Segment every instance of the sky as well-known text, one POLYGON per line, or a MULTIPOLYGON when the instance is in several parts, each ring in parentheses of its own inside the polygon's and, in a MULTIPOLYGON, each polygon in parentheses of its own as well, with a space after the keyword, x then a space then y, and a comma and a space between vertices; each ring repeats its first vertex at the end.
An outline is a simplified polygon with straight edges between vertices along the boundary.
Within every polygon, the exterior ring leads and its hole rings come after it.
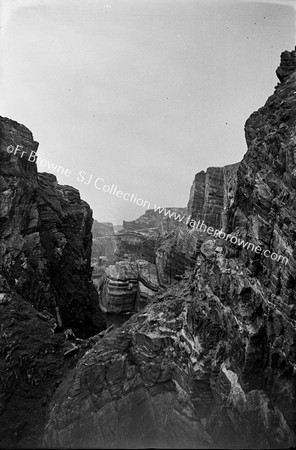
POLYGON ((244 124, 250 114, 264 104, 278 82, 275 71, 280 61, 281 52, 295 48, 295 1, 180 0, 2 0, 0 8, 0 70, 0 115, 26 125, 39 143, 38 156, 38 170, 55 173, 60 183, 75 186, 92 208, 95 219, 120 224, 125 220, 132 220, 143 214, 147 206, 183 207, 187 205, 191 185, 196 173, 212 166, 222 166, 240 161, 247 150, 244 135, 244 124), (126 194, 126 200, 106 192, 113 185, 126 194))

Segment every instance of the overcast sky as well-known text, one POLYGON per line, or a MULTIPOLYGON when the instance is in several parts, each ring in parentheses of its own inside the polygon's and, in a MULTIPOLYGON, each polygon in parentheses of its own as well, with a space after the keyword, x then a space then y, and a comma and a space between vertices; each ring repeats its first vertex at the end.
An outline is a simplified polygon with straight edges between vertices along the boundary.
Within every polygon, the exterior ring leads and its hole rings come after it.
POLYGON ((70 176, 58 175, 58 183, 72 185, 79 189, 82 197, 92 206, 96 220, 121 224, 123 219, 132 220, 144 213, 144 208, 94 188, 94 179, 105 179, 96 186, 116 184, 120 190, 137 196, 154 204, 165 206, 186 206, 192 181, 196 173, 210 166, 222 166, 240 161, 246 151, 244 136, 244 123, 251 113, 263 105, 278 81, 275 74, 283 50, 292 50, 295 45, 295 23, 294 2, 282 1, 246 2, 217 0, 42 0, 2 0, 1 21, 1 42, 0 115, 10 118, 26 125, 39 143, 39 158, 72 171, 70 176), (85 181, 94 175, 89 185, 84 184, 78 175, 83 169, 85 181))

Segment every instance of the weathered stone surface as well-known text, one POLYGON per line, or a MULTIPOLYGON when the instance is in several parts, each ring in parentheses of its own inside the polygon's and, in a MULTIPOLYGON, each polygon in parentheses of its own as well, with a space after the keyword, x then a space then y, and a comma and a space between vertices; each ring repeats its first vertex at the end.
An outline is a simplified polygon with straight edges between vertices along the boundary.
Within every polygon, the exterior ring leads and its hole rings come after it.
MULTIPOLYGON (((165 215, 165 213, 161 213, 152 209, 147 209, 145 213, 135 220, 133 221, 123 221, 123 231, 145 231, 148 229, 153 229, 158 230, 160 234, 165 234, 163 233, 169 232, 176 228, 180 227, 180 222, 177 220, 173 220, 168 216, 165 215)), ((186 208, 169 207, 164 209, 179 216, 179 213, 181 217, 186 215, 186 208)))
MULTIPOLYGON (((236 448, 288 448, 296 445, 296 355, 295 272, 296 186, 295 169, 296 115, 295 110, 296 68, 287 75, 282 74, 282 82, 264 106, 250 117, 245 127, 248 150, 239 166, 209 170, 208 176, 198 174, 188 207, 193 215, 201 211, 207 226, 217 227, 262 247, 287 257, 287 264, 213 237, 206 239, 199 233, 190 241, 192 230, 180 237, 177 248, 188 248, 196 256, 195 270, 165 292, 156 294, 154 300, 119 329, 111 331, 84 356, 53 397, 44 442, 45 447, 117 447, 236 448), (198 194, 197 184, 204 187, 203 195, 198 194)), ((170 252, 172 235, 159 242, 170 252)))
POLYGON ((116 260, 119 261, 127 258, 131 261, 135 261, 140 259, 144 259, 148 261, 153 264, 155 264, 156 258, 156 249, 160 242, 160 236, 159 232, 155 229, 147 229, 144 231, 120 231, 116 237, 116 251, 115 249, 116 260))
POLYGON ((220 246, 212 241, 207 257, 199 255, 193 277, 168 290, 163 297, 134 316, 120 329, 106 335, 80 362, 71 376, 66 380, 53 398, 50 417, 44 439, 45 447, 93 447, 108 446, 112 448, 141 446, 185 448, 208 447, 264 448, 287 447, 294 443, 295 379, 292 375, 295 362, 295 323, 273 309, 260 283, 249 276, 243 264, 236 259, 226 257, 220 246))
POLYGON ((289 77, 296 69, 296 48, 295 46, 295 50, 291 51, 292 52, 286 51, 282 52, 280 66, 277 68, 276 73, 281 83, 284 83, 289 77))
POLYGON ((142 216, 133 222, 133 226, 136 231, 122 230, 116 237, 117 246, 116 253, 118 260, 126 259, 133 261, 144 259, 156 265, 160 286, 166 286, 175 281, 175 278, 184 274, 187 268, 193 268, 196 254, 196 244, 199 239, 204 240, 203 234, 188 229, 186 225, 186 208, 171 208, 170 213, 174 212, 184 218, 183 222, 173 219, 165 218, 159 219, 159 213, 155 214, 153 210, 146 211, 147 215, 142 216), (147 226, 146 228, 141 228, 143 220, 147 226))
POLYGON ((36 165, 33 152, 37 151, 38 144, 34 141, 31 133, 26 127, 8 119, 0 118, 0 271, 12 289, 39 310, 45 309, 55 316, 60 325, 66 328, 73 328, 74 332, 86 336, 101 330, 103 325, 98 306, 98 298, 96 290, 92 284, 90 261, 92 237, 91 233, 92 221, 92 212, 88 204, 80 199, 79 191, 69 186, 60 186, 53 174, 37 174, 36 165), (17 147, 19 152, 9 152, 17 147))
MULTIPOLYGON (((84 337, 89 336, 101 330, 104 326, 98 306, 97 292, 91 281, 91 271, 90 262, 92 238, 91 232, 92 222, 92 212, 88 204, 80 199, 79 191, 69 186, 57 186, 55 176, 47 174, 39 174, 38 178, 39 186, 38 192, 39 196, 38 203, 38 208, 40 220, 40 243, 46 254, 47 264, 50 271, 50 281, 56 293, 56 305, 59 309, 64 328, 72 328, 74 333, 84 337)), ((46 308, 46 304, 41 304, 40 299, 38 304, 35 300, 33 304, 39 307, 46 308)))
POLYGON ((69 186, 59 186, 54 175, 42 173, 38 175, 34 156, 38 146, 28 128, 9 119, 0 117, 0 320, 1 324, 0 337, 0 447, 28 447, 37 445, 44 423, 47 404, 51 394, 67 367, 63 355, 67 354, 67 361, 74 357, 69 352, 62 330, 70 327, 83 338, 104 329, 97 292, 91 281, 90 269, 92 212, 88 204, 81 200, 77 190, 69 186))
POLYGON ((11 302, 5 306, 0 305, 0 320, 1 324, 0 343, 0 448, 13 448, 18 447, 25 448, 40 447, 41 443, 38 439, 42 433, 46 416, 46 406, 65 370, 63 353, 66 346, 63 334, 54 334, 55 319, 51 316, 46 316, 37 312, 30 304, 14 293, 11 302))
POLYGON ((135 262, 123 261, 118 262, 114 265, 108 267, 105 272, 105 277, 102 285, 100 288, 100 307, 104 312, 113 313, 120 313, 133 312, 148 302, 150 297, 159 290, 159 286, 156 269, 155 265, 143 260, 140 260, 135 262))
POLYGON ((190 230, 184 225, 183 227, 173 231, 168 235, 162 238, 160 243, 157 248, 156 253, 156 266, 160 285, 164 287, 169 285, 185 273, 187 269, 192 269, 195 265, 197 242, 204 239, 201 233, 195 230, 190 230))
POLYGON ((237 181, 237 174, 238 164, 239 163, 222 167, 210 167, 206 172, 202 171, 196 174, 195 178, 191 187, 189 200, 186 213, 194 219, 203 220, 206 225, 216 229, 224 227, 227 222, 227 214, 230 207, 232 205, 235 194, 237 181))
POLYGON ((274 94, 269 98, 264 106, 250 116, 245 125, 245 131, 248 147, 248 151, 241 163, 238 172, 237 194, 229 217, 229 230, 236 230, 245 240, 261 246, 265 250, 269 250, 269 258, 246 249, 241 249, 238 256, 252 272, 268 289, 270 293, 279 297, 282 304, 289 310, 295 311, 296 287, 296 272, 295 251, 296 208, 295 204, 296 192, 296 160, 295 147, 296 135, 295 131, 296 117, 295 101, 296 79, 295 71, 285 82, 277 86, 274 94))

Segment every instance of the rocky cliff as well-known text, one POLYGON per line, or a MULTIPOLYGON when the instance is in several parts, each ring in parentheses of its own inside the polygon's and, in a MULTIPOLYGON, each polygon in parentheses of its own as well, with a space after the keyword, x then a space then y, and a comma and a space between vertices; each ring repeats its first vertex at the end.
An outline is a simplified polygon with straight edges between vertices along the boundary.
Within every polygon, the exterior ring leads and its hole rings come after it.
MULTIPOLYGON (((140 259, 145 259, 155 265, 157 258, 157 250, 163 241, 163 238, 169 235, 174 236, 178 235, 180 229, 185 229, 185 223, 172 219, 157 211, 151 210, 147 210, 144 214, 135 220, 128 222, 123 220, 123 230, 120 231, 117 236, 117 245, 116 254, 118 259, 122 259, 126 257, 133 261, 140 259)), ((166 208, 165 210, 170 212, 170 214, 175 214, 180 216, 186 218, 186 208, 166 208)))
POLYGON ((94 220, 93 223, 92 228, 92 232, 93 238, 97 238, 101 237, 112 236, 115 234, 113 224, 110 222, 99 222, 96 220, 94 220))
POLYGON ((1 220, 0 224, 1 238, 0 269, 9 286, 39 311, 46 310, 55 316, 60 327, 69 328, 81 335, 89 335, 101 329, 102 325, 97 306, 97 295, 91 281, 91 269, 90 264, 92 237, 91 233, 92 221, 92 212, 88 204, 81 199, 78 190, 69 186, 59 186, 54 175, 45 173, 37 174, 35 154, 38 144, 34 141, 31 133, 27 128, 8 119, 0 118, 0 208, 1 220))
POLYGON ((92 228, 93 241, 92 242, 92 257, 94 261, 101 263, 107 266, 115 262, 116 240, 114 229, 112 223, 103 222, 99 222, 94 220, 92 228))
POLYGON ((135 315, 121 328, 109 333, 84 356, 53 397, 44 442, 45 447, 107 447, 240 448, 286 448, 295 445, 296 417, 296 336, 295 329, 296 273, 295 262, 296 172, 295 168, 296 114, 296 68, 294 52, 286 52, 277 71, 281 82, 263 108, 253 114, 246 123, 245 131, 248 150, 242 162, 227 169, 213 169, 197 176, 190 197, 189 208, 192 215, 203 213, 208 226, 222 227, 228 232, 268 249, 270 254, 257 253, 213 236, 198 243, 195 267, 180 283, 169 288, 165 294, 155 297, 151 304, 135 315), (287 257, 288 265, 278 259, 274 252, 287 257), (198 193, 199 184, 203 196, 198 193))
MULTIPOLYGON (((43 444, 47 447, 83 447, 94 448, 107 446, 113 448, 276 448, 286 447, 294 443, 291 429, 294 425, 292 411, 294 407, 293 388, 291 373, 286 375, 286 382, 276 381, 276 374, 268 393, 266 379, 272 372, 272 367, 268 368, 267 355, 264 351, 266 344, 261 328, 268 307, 265 303, 259 287, 255 285, 248 298, 248 277, 242 273, 240 285, 236 276, 241 272, 242 266, 229 277, 227 271, 234 261, 226 258, 221 265, 221 254, 213 247, 211 256, 217 261, 217 265, 205 257, 201 258, 194 276, 190 281, 184 280, 176 287, 169 289, 164 297, 134 316, 120 329, 106 335, 80 362, 53 398, 50 419, 43 444), (221 286, 221 295, 215 295, 209 285, 209 281, 221 286), (232 294, 232 302, 224 302, 224 294, 232 294), (202 284, 199 276, 209 273, 202 284), (263 307, 262 315, 257 318, 257 310, 263 307), (217 268, 221 278, 217 278, 217 268)), ((280 332, 281 322, 272 314, 269 319, 274 321, 269 337, 280 332)), ((292 336, 291 326, 287 331, 292 336)))
POLYGON ((161 236, 157 230, 153 229, 147 229, 144 231, 137 231, 121 230, 116 237, 116 244, 115 257, 117 261, 125 259, 129 259, 131 261, 135 261, 140 259, 144 259, 154 264, 156 260, 156 249, 159 245, 161 236))
MULTIPOLYGON (((153 229, 158 230, 160 234, 163 234, 171 231, 179 226, 181 222, 172 220, 162 212, 156 211, 152 209, 147 209, 145 213, 135 220, 133 221, 123 221, 123 231, 144 231, 148 229, 153 229)), ((165 208, 165 210, 169 210, 177 215, 180 214, 181 216, 186 214, 186 208, 179 208, 174 207, 170 208, 165 208)))
POLYGON ((158 281, 156 266, 144 260, 137 260, 136 262, 122 261, 118 262, 114 265, 107 268, 105 272, 105 279, 100 292, 99 300, 101 309, 105 312, 117 313, 134 312, 139 309, 144 305, 149 302, 149 298, 153 297, 153 294, 158 291, 160 287, 158 281))
MULTIPOLYGON (((116 245, 115 253, 117 261, 115 265, 109 267, 110 271, 106 271, 103 279, 101 273, 99 281, 95 271, 93 277, 100 295, 100 305, 104 312, 133 312, 146 302, 153 292, 175 282, 190 268, 194 266, 196 252, 197 238, 199 237, 202 243, 202 233, 187 228, 185 223, 178 222, 178 225, 164 226, 160 221, 157 227, 150 227, 142 228, 142 216, 133 223, 135 230, 124 229, 115 237, 116 245), (133 268, 138 266, 143 259, 155 273, 158 288, 152 290, 149 282, 143 284, 140 270, 133 268), (120 281, 120 286, 123 282, 127 286, 133 286, 133 289, 116 287, 110 277, 111 271, 120 281), (118 271, 118 263, 123 264, 126 272, 118 271)), ((175 208, 178 213, 186 209, 175 208)), ((151 220, 150 225, 156 225, 151 220)), ((150 215, 146 215, 145 222, 150 215)), ((152 215, 154 221, 156 215, 152 215)))
POLYGON ((219 228, 225 227, 227 220, 227 216, 229 209, 232 205, 236 190, 237 182, 237 174, 238 164, 235 164, 222 167, 214 167, 208 168, 206 172, 202 171, 197 173, 191 187, 189 200, 187 208, 187 214, 191 216, 195 220, 199 219, 204 221, 207 225, 216 229, 219 228))
POLYGON ((130 222, 124 222, 124 228, 116 237, 117 245, 116 254, 118 259, 122 259, 125 257, 132 261, 143 259, 151 263, 156 265, 157 274, 160 286, 165 286, 171 284, 176 277, 183 275, 188 267, 192 267, 194 254, 196 249, 196 237, 198 233, 189 231, 186 225, 186 217, 187 208, 166 208, 165 210, 169 212, 170 216, 166 216, 162 213, 152 210, 147 210, 144 214, 134 221, 130 222), (183 218, 183 221, 176 219, 176 217, 183 218))
MULTIPOLYGON (((1 322, 0 375, 1 382, 0 395, 0 445, 10 446, 39 433, 48 396, 46 390, 50 391, 63 373, 64 355, 67 346, 62 331, 71 328, 79 337, 86 337, 103 330, 104 324, 98 303, 98 294, 92 283, 90 262, 92 238, 91 234, 92 212, 88 204, 81 199, 78 191, 70 186, 59 186, 54 175, 44 173, 38 174, 35 159, 38 143, 34 141, 32 134, 26 127, 6 118, 0 118, 0 318, 1 322)), ((29 441, 24 445, 34 445, 29 441)))

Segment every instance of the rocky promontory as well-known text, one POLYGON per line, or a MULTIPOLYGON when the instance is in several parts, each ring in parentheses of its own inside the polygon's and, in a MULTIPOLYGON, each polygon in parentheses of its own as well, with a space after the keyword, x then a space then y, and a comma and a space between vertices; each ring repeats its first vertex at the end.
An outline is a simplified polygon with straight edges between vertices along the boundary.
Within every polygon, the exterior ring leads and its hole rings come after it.
POLYGON ((58 185, 55 175, 37 172, 36 153, 39 144, 34 141, 32 134, 26 127, 6 118, 0 117, 0 314, 1 324, 0 377, 1 381, 0 446, 33 445, 43 424, 46 405, 54 388, 64 372, 66 363, 64 355, 68 347, 64 332, 69 329, 81 339, 102 331, 105 325, 98 303, 98 294, 91 280, 92 212, 88 204, 81 199, 78 191, 74 187, 58 185))

